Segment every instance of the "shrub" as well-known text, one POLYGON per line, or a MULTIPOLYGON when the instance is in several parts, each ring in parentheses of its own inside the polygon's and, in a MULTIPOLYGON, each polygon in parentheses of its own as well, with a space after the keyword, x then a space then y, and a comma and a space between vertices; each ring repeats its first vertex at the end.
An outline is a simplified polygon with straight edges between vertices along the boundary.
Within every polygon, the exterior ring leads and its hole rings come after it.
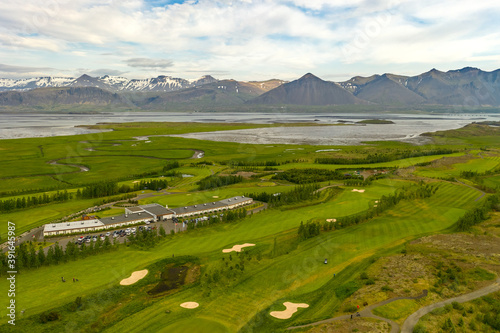
POLYGON ((424 325, 421 323, 419 323, 414 327, 413 332, 414 333, 426 333, 428 332, 424 325))
POLYGON ((358 310, 356 306, 351 304, 349 304, 344 307, 343 311, 349 313, 353 313, 357 311, 358 310))
POLYGON ((41 323, 46 323, 50 321, 55 321, 61 318, 59 313, 55 311, 50 311, 52 312, 45 312, 40 315, 40 319, 41 323))
POLYGON ((392 292, 394 291, 393 289, 386 285, 384 286, 383 287, 382 285, 381 290, 385 292, 390 292, 388 291, 392 292))
POLYGON ((452 304, 451 302, 453 309, 458 310, 462 310, 464 309, 463 305, 455 301, 456 302, 452 302, 452 304))

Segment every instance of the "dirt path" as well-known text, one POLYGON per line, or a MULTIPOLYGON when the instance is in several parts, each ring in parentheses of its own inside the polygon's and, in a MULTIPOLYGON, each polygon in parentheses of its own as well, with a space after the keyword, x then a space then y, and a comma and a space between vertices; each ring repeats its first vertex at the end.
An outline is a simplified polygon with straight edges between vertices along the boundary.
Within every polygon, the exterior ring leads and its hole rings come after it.
POLYGON ((425 307, 421 308, 409 316, 403 324, 402 327, 401 333, 409 333, 413 332, 414 326, 418 323, 419 319, 433 310, 444 306, 453 302, 464 303, 486 295, 496 291, 500 290, 500 277, 492 284, 488 286, 472 292, 467 294, 448 299, 447 300, 432 304, 425 307))
MULTIPOLYGON (((376 308, 390 303, 398 300, 407 299, 418 299, 427 296, 428 292, 427 290, 424 290, 422 294, 418 296, 410 297, 398 297, 389 299, 369 306, 359 312, 360 317, 365 317, 372 318, 384 321, 390 324, 391 328, 390 333, 399 333, 400 329, 399 325, 395 322, 389 319, 377 316, 372 313, 372 310, 376 308)), ((324 320, 309 324, 299 326, 295 326, 287 328, 287 330, 312 326, 314 326, 340 320, 352 319, 356 319, 359 317, 355 315, 351 316, 352 315, 344 315, 342 316, 336 317, 324 320)))

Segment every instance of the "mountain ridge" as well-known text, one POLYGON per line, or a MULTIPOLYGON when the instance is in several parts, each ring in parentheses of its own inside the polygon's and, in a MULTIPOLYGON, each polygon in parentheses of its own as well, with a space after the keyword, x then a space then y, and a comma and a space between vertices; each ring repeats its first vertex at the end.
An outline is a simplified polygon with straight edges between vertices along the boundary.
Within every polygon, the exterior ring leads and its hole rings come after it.
POLYGON ((500 69, 489 72, 473 67, 465 67, 460 69, 444 72, 434 68, 419 75, 409 76, 390 73, 372 75, 367 77, 355 76, 346 81, 340 82, 326 81, 311 73, 307 73, 298 79, 290 82, 277 79, 262 81, 254 81, 218 80, 208 75, 195 80, 188 80, 162 75, 155 78, 129 80, 123 77, 106 75, 99 77, 94 77, 84 74, 78 78, 44 77, 33 79, 0 79, 0 87, 9 91, 0 92, 0 106, 29 105, 40 105, 54 105, 58 103, 69 103, 74 100, 76 104, 86 103, 91 105, 122 104, 141 109, 150 109, 171 110, 177 107, 188 110, 211 109, 241 106, 261 105, 265 108, 275 105, 318 106, 353 105, 374 105, 391 107, 438 106, 454 107, 458 106, 475 107, 500 107, 500 69), (61 98, 69 93, 65 88, 91 88, 99 90, 84 90, 72 91, 71 97, 61 98), (50 89, 60 89, 59 97, 50 89), (89 101, 84 101, 87 94, 89 101))

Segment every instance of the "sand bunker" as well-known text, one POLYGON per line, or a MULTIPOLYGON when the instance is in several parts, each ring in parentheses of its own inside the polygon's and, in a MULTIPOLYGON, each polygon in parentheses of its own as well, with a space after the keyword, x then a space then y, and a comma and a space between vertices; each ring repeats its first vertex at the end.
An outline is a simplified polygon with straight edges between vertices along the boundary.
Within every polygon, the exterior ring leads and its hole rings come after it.
POLYGON ((219 198, 219 196, 213 196, 213 198, 219 198))
POLYGON ((297 312, 298 307, 299 308, 308 308, 309 306, 308 304, 302 303, 298 303, 284 302, 283 304, 286 308, 286 310, 280 311, 276 311, 270 312, 270 315, 276 318, 281 319, 287 319, 291 318, 294 313, 297 312))
POLYGON ((375 203, 378 203, 380 201, 376 200, 375 203))
POLYGON ((326 219, 327 222, 335 222, 338 220, 334 219, 326 219))
POLYGON ((379 205, 374 205, 374 207, 377 207, 379 205))
POLYGON ((139 181, 134 181, 131 183, 139 183, 139 181))
POLYGON ((198 307, 200 305, 196 302, 186 302, 179 305, 182 307, 188 309, 193 309, 198 307))
POLYGON ((352 192, 358 192, 363 193, 366 191, 363 189, 358 189, 360 190, 356 189, 353 189, 352 192))
POLYGON ((240 252, 241 252, 244 247, 256 246, 254 245, 256 244, 247 243, 240 245, 235 245, 230 249, 223 249, 222 252, 224 253, 228 253, 233 251, 240 252))
POLYGON ((125 285, 123 286, 131 285, 135 283, 143 278, 147 275, 148 271, 146 268, 145 270, 137 271, 133 272, 130 277, 125 279, 121 280, 120 285, 125 285))

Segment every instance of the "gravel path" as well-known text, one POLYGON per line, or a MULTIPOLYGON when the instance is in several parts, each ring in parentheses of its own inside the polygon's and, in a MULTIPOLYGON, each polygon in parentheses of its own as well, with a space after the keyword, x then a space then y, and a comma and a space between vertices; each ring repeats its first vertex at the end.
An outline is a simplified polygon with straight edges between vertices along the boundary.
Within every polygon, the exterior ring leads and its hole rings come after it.
MULTIPOLYGON (((427 296, 428 292, 427 290, 424 290, 422 294, 418 296, 410 297, 398 297, 389 299, 369 306, 359 312, 360 317, 367 317, 376 319, 384 321, 390 324, 391 328, 390 333, 399 333, 400 329, 399 325, 395 322, 389 319, 377 316, 372 313, 372 310, 376 308, 398 300, 407 299, 418 299, 427 296)), ((287 328, 287 330, 306 327, 319 325, 321 324, 330 323, 334 321, 350 319, 355 319, 359 318, 355 315, 351 318, 351 315, 344 315, 337 317, 328 319, 316 322, 309 324, 299 326, 295 326, 287 328)))
POLYGON ((464 303, 486 295, 496 291, 500 290, 500 277, 492 284, 488 286, 472 292, 467 294, 448 299, 447 300, 432 304, 425 307, 421 308, 409 316, 403 324, 401 332, 404 333, 409 333, 413 332, 414 326, 418 323, 419 319, 433 310, 444 306, 453 302, 464 303))

